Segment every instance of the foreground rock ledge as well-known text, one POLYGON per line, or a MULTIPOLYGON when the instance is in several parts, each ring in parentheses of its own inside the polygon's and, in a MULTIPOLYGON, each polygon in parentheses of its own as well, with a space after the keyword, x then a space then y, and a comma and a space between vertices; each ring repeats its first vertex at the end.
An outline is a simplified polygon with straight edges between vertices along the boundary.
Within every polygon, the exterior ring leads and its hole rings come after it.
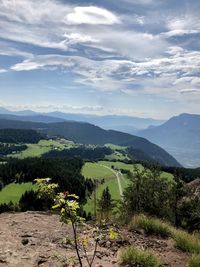
MULTIPOLYGON (((72 246, 63 242, 66 236, 70 236, 72 235, 70 226, 62 225, 59 221, 59 217, 51 214, 36 212, 25 212, 23 213, 6 213, 0 214, 0 267, 30 267, 34 266, 63 267, 70 266, 70 263, 76 255, 72 246)), ((176 250, 173 246, 172 241, 168 240, 160 240, 154 237, 145 237, 144 235, 135 233, 129 233, 126 229, 122 229, 121 232, 127 238, 129 243, 137 245, 137 246, 151 248, 160 257, 165 266, 182 267, 187 267, 187 255, 176 250)), ((107 267, 119 267, 118 258, 119 247, 107 246, 98 248, 97 256, 94 263, 94 267, 98 267, 102 266, 107 267)), ((93 252, 89 250, 89 254, 93 252)))

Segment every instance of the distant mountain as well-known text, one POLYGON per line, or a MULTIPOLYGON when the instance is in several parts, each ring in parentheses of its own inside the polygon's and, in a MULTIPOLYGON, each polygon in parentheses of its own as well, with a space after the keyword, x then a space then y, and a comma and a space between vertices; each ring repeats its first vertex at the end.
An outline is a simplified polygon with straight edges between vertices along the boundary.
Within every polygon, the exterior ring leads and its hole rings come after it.
POLYGON ((35 112, 31 110, 14 111, 12 111, 2 107, 0 107, 0 114, 7 114, 19 116, 30 116, 38 114, 38 113, 35 112))
POLYGON ((58 136, 64 137, 69 140, 79 143, 84 144, 88 144, 103 145, 107 143, 111 143, 117 145, 130 146, 137 150, 139 150, 146 154, 151 160, 159 163, 164 166, 181 166, 170 154, 168 154, 165 150, 143 138, 128 134, 112 130, 105 130, 97 126, 88 123, 80 122, 76 122, 70 121, 54 123, 45 123, 25 122, 21 121, 13 120, 0 119, 0 128, 3 129, 11 128, 18 129, 34 129, 43 134, 47 134, 49 137, 58 136))
POLYGON ((200 167, 200 115, 188 114, 185 113, 178 116, 173 117, 163 124, 159 126, 140 131, 137 134, 142 137, 146 138, 152 142, 160 146, 170 153, 186 167, 200 167))
POLYGON ((64 122, 66 120, 59 118, 53 117, 42 115, 29 115, 31 116, 25 115, 20 115, 20 116, 9 114, 0 114, 0 119, 16 120, 21 121, 37 122, 48 123, 60 122, 64 122))
POLYGON ((2 107, 0 107, 0 114, 10 114, 10 111, 9 110, 2 107))
POLYGON ((24 110, 20 111, 12 112, 11 114, 15 115, 24 116, 31 116, 39 114, 40 113, 35 112, 31 110, 24 110))
POLYGON ((150 126, 151 125, 158 126, 156 125, 160 125, 165 121, 161 120, 157 120, 150 118, 143 118, 127 116, 112 115, 100 116, 94 115, 76 114, 57 112, 51 112, 46 114, 46 115, 63 119, 68 120, 87 122, 98 126, 104 129, 110 130, 110 129, 124 132, 132 134, 136 133, 139 129, 144 129, 150 126))
MULTIPOLYGON (((42 122, 49 123, 53 122, 70 121, 68 120, 83 122, 88 122, 92 124, 96 125, 104 129, 110 129, 124 132, 132 134, 136 133, 138 130, 147 128, 151 125, 156 126, 161 124, 165 121, 148 118, 143 118, 127 116, 109 115, 111 116, 102 116, 82 114, 64 113, 58 111, 46 113, 38 113, 30 110, 18 111, 11 111, 7 109, 0 107, 0 114, 7 114, 17 116, 21 116, 18 118, 10 117, 12 119, 16 119, 25 121, 42 122), (52 119, 49 118, 52 117, 52 119)), ((8 118, 9 120, 9 117, 1 117, 2 118, 8 118)))

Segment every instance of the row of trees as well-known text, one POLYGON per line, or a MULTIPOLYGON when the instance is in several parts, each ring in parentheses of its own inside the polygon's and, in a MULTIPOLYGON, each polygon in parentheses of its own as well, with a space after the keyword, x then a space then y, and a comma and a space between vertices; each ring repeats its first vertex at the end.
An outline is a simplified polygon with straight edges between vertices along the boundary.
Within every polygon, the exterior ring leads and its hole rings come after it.
POLYGON ((49 152, 44 154, 43 156, 44 158, 67 157, 76 157, 78 156, 82 158, 83 159, 91 161, 97 161, 104 158, 107 154, 108 155, 112 154, 112 150, 110 148, 104 147, 94 147, 80 146, 75 148, 65 149, 60 151, 56 150, 52 150, 49 152))

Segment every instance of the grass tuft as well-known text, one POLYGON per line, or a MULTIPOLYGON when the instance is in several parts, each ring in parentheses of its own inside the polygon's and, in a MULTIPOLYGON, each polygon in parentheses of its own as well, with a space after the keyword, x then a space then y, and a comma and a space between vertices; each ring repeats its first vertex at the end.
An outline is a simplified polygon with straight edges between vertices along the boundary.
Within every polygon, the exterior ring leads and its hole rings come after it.
POLYGON ((159 261, 157 257, 151 252, 147 250, 142 250, 138 248, 131 246, 127 248, 126 248, 123 250, 122 250, 120 255, 121 265, 135 266, 144 267, 160 267, 162 266, 159 261))
POLYGON ((175 242, 175 245, 176 247, 184 252, 186 252, 200 254, 200 241, 198 237, 196 235, 187 233, 187 232, 180 230, 174 230, 173 233, 173 238, 175 242))
POLYGON ((192 255, 192 256, 189 262, 189 267, 200 267, 200 254, 194 255, 196 254, 192 255))
POLYGON ((167 224, 156 218, 148 217, 144 215, 140 214, 142 215, 137 215, 132 218, 132 220, 129 225, 129 229, 132 230, 143 229, 147 235, 154 235, 159 236, 163 238, 167 238, 171 236, 172 235, 171 226, 167 224))

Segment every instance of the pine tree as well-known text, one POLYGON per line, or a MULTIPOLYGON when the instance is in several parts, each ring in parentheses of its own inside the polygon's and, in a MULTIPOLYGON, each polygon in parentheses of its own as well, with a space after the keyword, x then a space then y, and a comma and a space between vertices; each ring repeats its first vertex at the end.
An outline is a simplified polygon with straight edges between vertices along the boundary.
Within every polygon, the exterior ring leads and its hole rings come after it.
POLYGON ((100 217, 101 221, 103 219, 108 220, 110 218, 113 207, 113 201, 108 187, 105 188, 107 189, 104 189, 100 200, 98 202, 98 210, 100 217))

